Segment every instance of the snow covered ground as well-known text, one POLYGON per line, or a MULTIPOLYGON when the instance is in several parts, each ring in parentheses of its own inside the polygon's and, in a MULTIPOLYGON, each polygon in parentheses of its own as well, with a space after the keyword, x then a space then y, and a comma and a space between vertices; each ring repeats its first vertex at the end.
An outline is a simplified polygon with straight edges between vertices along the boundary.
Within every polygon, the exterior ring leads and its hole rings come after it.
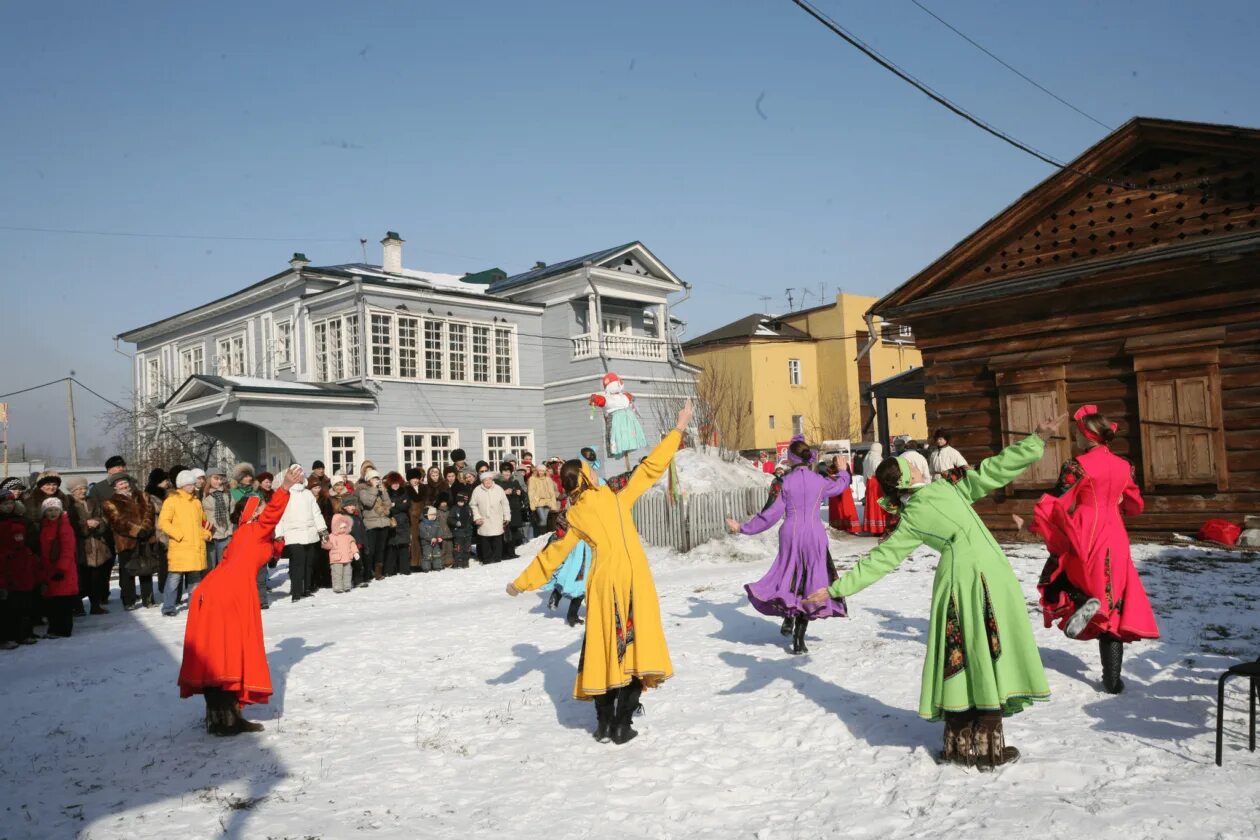
MULTIPOLYGON (((510 600, 502 587, 526 561, 393 580, 342 596, 326 592, 299 604, 279 600, 264 617, 276 697, 248 713, 268 727, 263 734, 218 740, 203 733, 201 699, 178 701, 175 681, 184 622, 147 610, 82 621, 73 640, 48 641, 0 655, 3 757, 0 761, 0 838, 268 837, 737 838, 1084 837, 1119 828, 1132 838, 1253 838, 1260 834, 1260 754, 1246 752, 1246 696, 1240 685, 1229 692, 1225 767, 1213 767, 1214 679, 1230 661, 1260 655, 1260 563, 1186 548, 1144 547, 1141 567, 1166 635, 1128 650, 1123 696, 1101 695, 1096 647, 1037 628, 1054 698, 1008 721, 1008 739, 1025 751, 1022 762, 989 774, 936 765, 941 730, 914 715, 934 557, 920 554, 851 602, 852 618, 813 624, 808 657, 787 655, 774 622, 749 610, 740 585, 760 575, 774 552, 774 535, 712 542, 686 556, 653 551, 676 678, 647 695, 638 739, 620 748, 591 740, 592 707, 569 698, 581 638, 533 592, 510 600)), ((1011 558, 1029 594, 1044 557, 1036 547, 1016 547, 1011 558)), ((848 566, 871 542, 848 537, 832 542, 839 565, 848 566)))

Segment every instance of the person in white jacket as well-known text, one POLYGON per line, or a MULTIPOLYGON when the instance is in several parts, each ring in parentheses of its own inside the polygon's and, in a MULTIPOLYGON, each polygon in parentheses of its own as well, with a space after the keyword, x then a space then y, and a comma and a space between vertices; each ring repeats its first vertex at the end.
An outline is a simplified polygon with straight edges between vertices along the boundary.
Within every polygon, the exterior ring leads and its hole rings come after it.
POLYGON ((275 538, 285 540, 284 555, 289 560, 289 572, 292 602, 314 593, 314 577, 316 554, 323 539, 327 534, 327 527, 315 496, 302 482, 289 487, 290 497, 284 512, 275 530, 275 538))
POLYGON ((503 557, 503 536, 511 521, 511 513, 509 501, 504 490, 495 483, 495 474, 487 470, 481 477, 481 482, 472 492, 470 503, 474 523, 477 527, 478 539, 478 559, 483 563, 498 563, 503 557))
POLYGON ((950 445, 948 433, 943 429, 937 429, 934 436, 935 447, 930 451, 928 458, 932 481, 944 479, 946 473, 957 468, 965 468, 969 466, 966 460, 959 451, 950 445))

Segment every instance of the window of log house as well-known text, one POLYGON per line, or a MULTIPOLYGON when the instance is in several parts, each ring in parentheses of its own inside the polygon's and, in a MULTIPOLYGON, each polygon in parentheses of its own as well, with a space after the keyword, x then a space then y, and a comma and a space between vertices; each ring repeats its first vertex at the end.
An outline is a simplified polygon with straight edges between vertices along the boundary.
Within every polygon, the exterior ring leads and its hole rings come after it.
MULTIPOLYGON (((995 372, 998 387, 1003 446, 1015 443, 1033 433, 1041 420, 1054 418, 1067 411, 1065 364, 1046 364, 1048 353, 1035 352, 994 357, 989 360, 989 368, 995 372)), ((1048 441, 1044 457, 1011 484, 1017 489, 1049 489, 1057 481, 1062 464, 1071 456, 1070 440, 1065 438, 1048 441)))
POLYGON ((1135 338, 1126 342, 1125 349, 1133 358, 1137 383, 1144 487, 1149 491, 1162 486, 1206 486, 1224 490, 1228 487, 1219 366, 1219 348, 1226 334, 1222 327, 1135 338))

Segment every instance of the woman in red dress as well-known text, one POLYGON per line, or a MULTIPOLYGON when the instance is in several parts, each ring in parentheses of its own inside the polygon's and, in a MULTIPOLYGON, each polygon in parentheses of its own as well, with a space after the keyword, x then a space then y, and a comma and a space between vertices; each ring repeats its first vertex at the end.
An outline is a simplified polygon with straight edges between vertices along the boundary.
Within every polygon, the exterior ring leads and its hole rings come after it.
POLYGON ((1160 637, 1154 614, 1131 558, 1130 543, 1122 517, 1140 515, 1145 504, 1134 480, 1132 463, 1112 453, 1107 444, 1114 438, 1116 426, 1099 413, 1096 406, 1085 405, 1075 413, 1077 445, 1084 453, 1064 464, 1057 487, 1038 502, 1031 530, 1044 538, 1051 555, 1038 585, 1046 628, 1056 621, 1069 637, 1084 640, 1098 638, 1103 667, 1103 690, 1115 694, 1124 690, 1120 675, 1124 642, 1160 637))
POLYGON ((888 528, 887 514, 879 503, 884 494, 874 473, 883 459, 883 448, 881 443, 875 442, 871 446, 864 459, 863 470, 866 490, 862 528, 862 532, 870 535, 883 536, 888 528))
POLYGON ((847 470, 850 476, 850 484, 841 495, 831 497, 828 501, 828 523, 831 528, 853 534, 860 534, 862 530, 862 523, 859 519, 853 493, 852 482, 852 464, 842 464, 839 456, 836 456, 828 469, 827 477, 834 480, 843 471, 847 470))
POLYGON ((274 492, 266 505, 255 495, 240 500, 232 516, 239 517, 237 527, 221 563, 204 578, 192 596, 187 620, 182 664, 178 680, 182 699, 199 693, 205 696, 207 731, 218 736, 261 731, 263 725, 248 721, 241 714, 241 706, 268 702, 272 689, 265 653, 257 578, 258 571, 272 559, 274 531, 287 505, 290 487, 303 481, 302 469, 294 466, 285 474, 282 487, 274 492))

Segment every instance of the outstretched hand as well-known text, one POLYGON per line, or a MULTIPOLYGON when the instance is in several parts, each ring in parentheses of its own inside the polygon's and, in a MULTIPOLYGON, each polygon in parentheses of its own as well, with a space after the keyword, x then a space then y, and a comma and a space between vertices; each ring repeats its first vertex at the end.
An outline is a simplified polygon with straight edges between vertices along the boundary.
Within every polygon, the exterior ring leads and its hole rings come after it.
POLYGON ((513 583, 508 583, 506 586, 506 593, 510 596, 515 597, 520 594, 522 590, 518 589, 513 583))
POLYGON ((304 474, 303 469, 299 466, 293 464, 285 473, 282 482, 282 487, 286 490, 295 485, 302 483, 304 480, 304 474))
POLYGON ((810 606, 820 606, 825 604, 831 597, 828 589, 824 587, 815 591, 803 599, 803 603, 810 606))
POLYGON ((1043 419, 1038 425, 1034 432, 1046 442, 1055 437, 1059 429, 1069 417, 1066 412, 1053 419, 1043 419))
POLYGON ((726 518, 726 524, 728 531, 732 534, 739 534, 742 529, 742 525, 737 520, 730 518, 726 518))
POLYGON ((694 407, 692 402, 689 398, 684 404, 678 414, 675 429, 681 432, 685 431, 690 424, 694 416, 694 407))

